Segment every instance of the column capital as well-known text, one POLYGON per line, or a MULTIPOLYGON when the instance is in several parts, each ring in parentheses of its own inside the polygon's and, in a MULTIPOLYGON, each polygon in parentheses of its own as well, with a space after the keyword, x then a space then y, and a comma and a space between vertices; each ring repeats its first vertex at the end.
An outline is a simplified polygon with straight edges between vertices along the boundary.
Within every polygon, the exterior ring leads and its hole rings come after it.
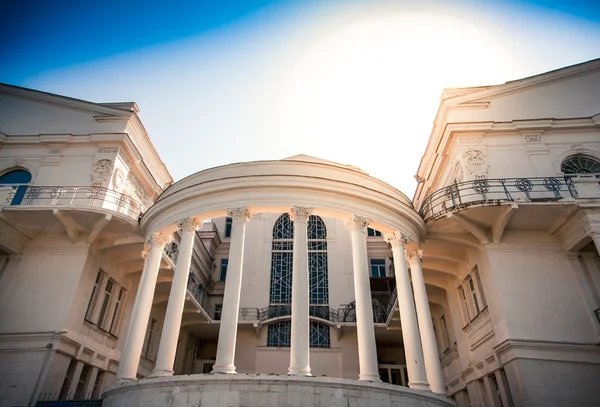
POLYGON ((196 218, 190 217, 186 217, 188 218, 183 219, 177 223, 178 228, 183 232, 193 232, 197 230, 201 227, 202 223, 198 220, 196 218))
POLYGON ((365 232, 365 228, 369 225, 370 222, 368 218, 359 216, 357 215, 353 215, 351 219, 345 224, 348 229, 358 231, 363 233, 365 232))
POLYGON ((423 256, 423 251, 421 250, 408 250, 410 251, 406 251, 406 256, 407 262, 411 263, 412 262, 417 262, 421 260, 423 256))
POLYGON ((307 222, 309 218, 312 213, 312 208, 300 207, 292 207, 290 211, 290 217, 293 222, 307 223, 307 222))
POLYGON ((145 238, 146 239, 145 246, 158 246, 162 249, 166 245, 172 241, 172 235, 168 235, 161 233, 155 233, 145 238))
POLYGON ((242 223, 247 221, 250 220, 251 215, 247 208, 245 207, 240 207, 238 208, 229 208, 227 211, 228 216, 232 218, 232 222, 235 223, 242 223))
POLYGON ((385 234, 384 236, 384 240, 389 243, 392 247, 401 247, 409 242, 409 238, 406 235, 399 231, 396 231, 389 234, 385 234))

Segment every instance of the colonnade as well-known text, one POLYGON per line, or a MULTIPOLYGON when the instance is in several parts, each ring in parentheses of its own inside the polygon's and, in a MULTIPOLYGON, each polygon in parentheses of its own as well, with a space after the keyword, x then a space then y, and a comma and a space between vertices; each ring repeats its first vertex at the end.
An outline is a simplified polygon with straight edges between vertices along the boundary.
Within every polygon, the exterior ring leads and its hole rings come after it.
MULTIPOLYGON (((401 231, 385 235, 385 240, 391 245, 393 256, 405 354, 410 388, 445 394, 445 388, 421 265, 422 252, 414 250, 406 251, 405 246, 408 241, 401 231), (409 265, 411 270, 412 288, 409 274, 409 265)), ((309 320, 309 276, 307 234, 307 222, 312 212, 311 208, 293 207, 290 213, 294 227, 290 364, 288 372, 292 375, 310 375, 309 320)), ((370 381, 379 381, 377 354, 371 297, 366 232, 369 219, 355 215, 346 223, 351 235, 356 311, 359 364, 359 380, 370 381)), ((233 222, 227 275, 223 301, 216 358, 212 374, 236 374, 234 360, 242 279, 245 226, 250 217, 248 210, 243 207, 227 210, 233 222)), ((145 263, 134 304, 128 333, 119 366, 117 377, 120 381, 135 380, 164 246, 171 241, 171 236, 156 232, 147 241, 148 250, 144 253, 145 263)), ((155 367, 151 376, 165 376, 172 375, 187 286, 187 281, 193 248, 195 232, 201 225, 195 218, 187 218, 178 223, 181 233, 181 240, 155 367)))

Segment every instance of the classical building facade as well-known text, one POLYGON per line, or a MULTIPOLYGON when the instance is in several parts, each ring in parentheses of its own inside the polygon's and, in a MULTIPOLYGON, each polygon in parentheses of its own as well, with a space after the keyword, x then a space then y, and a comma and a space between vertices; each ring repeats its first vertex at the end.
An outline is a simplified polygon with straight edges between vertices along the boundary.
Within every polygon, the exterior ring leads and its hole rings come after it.
POLYGON ((92 399, 105 406, 264 405, 412 405, 521 407, 526 406, 586 406, 600 403, 596 385, 600 368, 600 59, 501 85, 445 90, 426 150, 417 173, 418 187, 413 200, 358 168, 303 155, 277 160, 233 164, 201 171, 174 183, 143 127, 133 103, 94 103, 0 84, 0 407, 9 407, 92 399))

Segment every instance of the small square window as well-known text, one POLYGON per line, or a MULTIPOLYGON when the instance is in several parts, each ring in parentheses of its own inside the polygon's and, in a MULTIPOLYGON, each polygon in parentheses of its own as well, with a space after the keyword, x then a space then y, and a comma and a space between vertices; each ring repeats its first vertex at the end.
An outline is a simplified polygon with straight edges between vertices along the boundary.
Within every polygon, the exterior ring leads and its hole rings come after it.
POLYGON ((216 304, 215 306, 214 319, 217 320, 221 320, 222 310, 222 304, 216 304))
POLYGON ((371 228, 367 228, 367 232, 368 236, 373 237, 378 236, 382 236, 382 234, 381 232, 371 228))

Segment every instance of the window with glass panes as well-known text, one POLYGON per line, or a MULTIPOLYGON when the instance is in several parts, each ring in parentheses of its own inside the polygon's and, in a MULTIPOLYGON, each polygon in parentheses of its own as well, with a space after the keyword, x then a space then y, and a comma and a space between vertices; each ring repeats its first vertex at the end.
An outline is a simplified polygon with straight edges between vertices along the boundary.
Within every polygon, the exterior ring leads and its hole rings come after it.
POLYGON ((370 261, 371 277, 386 277, 386 266, 385 259, 371 259, 370 261))
POLYGON ((232 223, 232 219, 231 217, 227 217, 226 219, 225 228, 225 237, 231 237, 232 223))
POLYGON ((228 264, 228 259, 221 259, 219 281, 225 281, 226 279, 227 270, 228 264))
POLYGON ((97 273, 94 284, 92 294, 89 301, 87 309, 85 318, 91 322, 92 320, 95 309, 95 305, 97 301, 98 295, 102 285, 105 274, 101 269, 97 273))
MULTIPOLYGON (((275 223, 273 230, 270 294, 270 307, 277 316, 282 312, 282 316, 288 313, 283 309, 290 306, 292 299, 293 237, 293 222, 288 214, 282 214, 275 223)), ((313 314, 328 314, 328 276, 327 239, 326 227, 322 219, 317 216, 310 216, 307 225, 307 244, 309 267, 309 301, 313 314)), ((267 346, 289 346, 291 326, 287 320, 269 325, 267 346)), ((330 331, 329 326, 312 321, 311 326, 310 342, 312 347, 330 347, 330 331)))
MULTIPOLYGON (((267 335, 267 346, 272 347, 289 347, 291 344, 291 321, 283 321, 270 324, 269 323, 267 335)), ((330 337, 330 326, 314 321, 310 321, 310 348, 331 348, 330 337)))
POLYGON ((151 353, 151 349, 153 345, 154 337, 158 322, 156 319, 152 318, 148 326, 145 339, 143 345, 142 352, 142 356, 145 358, 150 359, 151 353))
POLYGON ((97 325, 105 329, 106 322, 106 318, 108 314, 114 284, 113 280, 109 279, 106 284, 104 289, 102 301, 99 315, 97 325))

